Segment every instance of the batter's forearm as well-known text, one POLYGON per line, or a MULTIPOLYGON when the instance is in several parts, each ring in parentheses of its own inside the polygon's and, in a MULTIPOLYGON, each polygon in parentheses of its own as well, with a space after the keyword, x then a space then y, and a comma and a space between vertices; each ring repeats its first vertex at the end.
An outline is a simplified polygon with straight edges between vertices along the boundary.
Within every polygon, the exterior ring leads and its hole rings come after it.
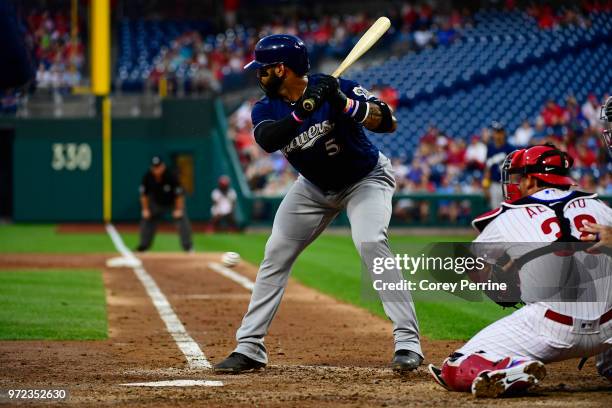
POLYGON ((363 123, 364 127, 371 131, 383 133, 390 133, 395 131, 397 127, 397 121, 395 117, 387 107, 388 112, 383 112, 383 108, 376 103, 368 102, 369 111, 363 123), (390 118, 387 118, 390 125, 386 128, 381 130, 381 125, 385 120, 384 115, 390 115, 390 118))
POLYGON ((184 196, 182 195, 180 195, 176 197, 175 202, 175 210, 183 210, 184 208, 184 196))
POLYGON ((143 210, 147 210, 149 209, 149 205, 148 198, 146 195, 141 195, 140 198, 141 207, 143 210))
POLYGON ((296 136, 296 132, 300 125, 300 124, 295 118, 289 115, 281 120, 263 122, 257 126, 254 132, 254 136, 256 141, 266 152, 271 153, 277 151, 285 146, 296 136))

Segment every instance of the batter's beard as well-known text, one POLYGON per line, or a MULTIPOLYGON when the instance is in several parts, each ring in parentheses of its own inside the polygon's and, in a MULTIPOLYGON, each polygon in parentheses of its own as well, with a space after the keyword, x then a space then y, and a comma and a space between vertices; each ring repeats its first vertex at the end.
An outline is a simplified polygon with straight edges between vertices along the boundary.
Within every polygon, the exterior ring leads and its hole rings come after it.
POLYGON ((283 82, 284 77, 279 77, 273 74, 268 81, 268 82, 265 86, 259 79, 259 85, 260 87, 268 97, 273 98, 278 97, 278 92, 283 82))

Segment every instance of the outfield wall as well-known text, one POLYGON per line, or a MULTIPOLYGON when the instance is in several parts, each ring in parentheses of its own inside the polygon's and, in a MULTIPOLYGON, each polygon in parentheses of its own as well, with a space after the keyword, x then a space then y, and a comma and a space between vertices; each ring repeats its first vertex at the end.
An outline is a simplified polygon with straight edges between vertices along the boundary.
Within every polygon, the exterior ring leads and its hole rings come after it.
MULTIPOLYGON (((219 175, 230 173, 235 181, 236 175, 229 166, 225 143, 225 124, 218 121, 224 116, 221 102, 209 99, 195 100, 166 99, 162 105, 163 116, 156 118, 112 118, 112 219, 118 221, 138 220, 140 215, 138 188, 142 176, 148 167, 152 156, 161 155, 171 167, 181 166, 182 181, 188 186, 187 204, 189 216, 195 219, 208 219, 211 202, 210 195, 219 175)), ((101 118, 0 118, 0 126, 14 129, 13 160, 13 217, 16 222, 102 221, 102 157, 101 118)), ((239 209, 239 219, 244 220, 242 205, 239 209)))

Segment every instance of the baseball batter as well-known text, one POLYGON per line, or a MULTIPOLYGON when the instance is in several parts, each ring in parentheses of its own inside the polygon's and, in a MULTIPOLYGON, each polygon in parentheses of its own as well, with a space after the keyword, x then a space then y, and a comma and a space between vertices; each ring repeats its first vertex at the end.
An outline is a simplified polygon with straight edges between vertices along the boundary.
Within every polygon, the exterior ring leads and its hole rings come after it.
MULTIPOLYGON (((281 151, 301 175, 284 198, 275 217, 271 235, 266 245, 264 259, 260 266, 248 309, 236 336, 238 345, 232 354, 213 368, 219 373, 238 373, 264 367, 268 362, 264 338, 281 302, 293 263, 301 252, 316 239, 342 210, 346 209, 355 246, 362 257, 391 256, 387 238, 395 183, 390 162, 366 137, 363 128, 382 133, 395 131, 396 121, 389 107, 353 81, 324 75, 306 75, 310 67, 306 47, 299 38, 289 35, 270 35, 260 40, 255 49, 255 60, 246 65, 245 69, 256 69, 259 83, 266 95, 253 107, 252 118, 255 140, 267 152, 281 151), (304 110, 301 101, 312 98, 317 108, 311 111, 304 110), (374 251, 363 251, 363 243, 375 243, 374 251)), ((393 323, 395 350, 392 367, 400 372, 416 369, 424 359, 420 347, 418 325, 410 294, 406 292, 392 302, 383 301, 384 310, 393 323)))
MULTIPOLYGON (((597 367, 600 374, 612 380, 612 272, 612 257, 607 253, 578 251, 570 257, 551 253, 535 258, 524 264, 519 273, 524 307, 485 328, 445 360, 441 368, 430 365, 429 369, 435 380, 446 389, 454 391, 471 391, 476 397, 496 397, 506 393, 524 390, 545 377, 545 363, 580 357, 597 356, 597 367), (545 300, 531 297, 532 281, 548 279, 546 271, 560 271, 560 268, 541 267, 550 262, 585 262, 587 257, 599 261, 598 273, 578 284, 579 291, 593 291, 589 301, 571 301, 545 300)), ((612 227, 612 210, 593 194, 569 190, 574 183, 568 175, 573 161, 571 157, 550 145, 542 145, 516 151, 510 154, 502 167, 505 202, 498 208, 474 220, 473 224, 480 233, 475 242, 484 243, 507 243, 508 253, 513 261, 525 254, 519 248, 530 247, 524 243, 578 242, 590 234, 582 227, 593 224, 612 227)), ((582 273, 589 271, 579 266, 575 267, 582 273)))

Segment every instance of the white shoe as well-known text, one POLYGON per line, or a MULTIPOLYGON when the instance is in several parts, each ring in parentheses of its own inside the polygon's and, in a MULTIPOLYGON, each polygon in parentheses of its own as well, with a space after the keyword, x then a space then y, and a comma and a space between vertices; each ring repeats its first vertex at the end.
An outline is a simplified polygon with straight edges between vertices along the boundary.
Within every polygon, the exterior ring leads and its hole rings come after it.
POLYGON ((498 397, 508 392, 523 391, 540 382, 546 376, 546 370, 544 364, 536 360, 524 360, 511 363, 509 367, 504 369, 482 372, 473 380, 471 388, 472 393, 475 397, 492 398, 498 397))

